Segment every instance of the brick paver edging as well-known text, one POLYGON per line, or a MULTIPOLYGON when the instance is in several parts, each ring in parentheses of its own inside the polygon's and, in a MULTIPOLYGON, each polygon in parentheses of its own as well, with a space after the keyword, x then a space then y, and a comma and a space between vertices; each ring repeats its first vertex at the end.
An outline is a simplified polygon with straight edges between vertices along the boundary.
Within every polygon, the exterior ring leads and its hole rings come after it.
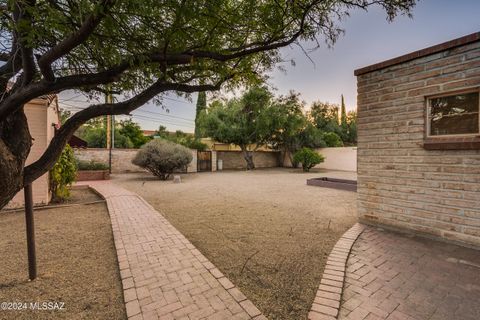
POLYGON ((108 181, 89 181, 76 184, 87 185, 98 193, 106 200, 111 222, 121 279, 127 316, 129 320, 150 319, 248 319, 262 320, 266 318, 250 300, 226 277, 187 239, 157 211, 141 197, 108 181))
POLYGON ((332 320, 337 319, 339 311, 343 289, 345 281, 346 264, 352 247, 356 240, 364 229, 363 225, 357 223, 341 236, 333 248, 327 260, 322 279, 315 298, 308 316, 308 320, 332 320))

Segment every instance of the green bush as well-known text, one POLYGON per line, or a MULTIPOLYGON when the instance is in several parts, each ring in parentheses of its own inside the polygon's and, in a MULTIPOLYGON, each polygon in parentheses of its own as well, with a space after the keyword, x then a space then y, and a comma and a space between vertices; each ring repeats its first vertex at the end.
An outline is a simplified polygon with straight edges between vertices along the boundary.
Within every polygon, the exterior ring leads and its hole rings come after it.
POLYGON ((132 162, 132 163, 145 169, 146 169, 162 180, 167 180, 173 171, 186 167, 192 160, 192 154, 189 149, 181 145, 162 139, 154 139, 140 148, 132 162))
POLYGON ((334 132, 325 132, 323 136, 323 140, 324 140, 328 147, 343 147, 344 145, 342 141, 340 136, 334 132))
POLYGON ((308 172, 311 168, 320 163, 324 161, 324 157, 313 150, 308 148, 302 148, 302 149, 298 151, 294 154, 293 159, 294 163, 301 163, 304 172, 308 172))
POLYGON ((76 162, 78 170, 105 170, 109 169, 109 165, 105 163, 96 162, 92 160, 91 161, 79 160, 77 158, 76 162))
POLYGON ((67 144, 63 150, 60 156, 50 172, 50 189, 52 192, 54 202, 55 201, 63 201, 69 198, 70 192, 68 188, 76 179, 77 167, 73 151, 73 149, 67 144))

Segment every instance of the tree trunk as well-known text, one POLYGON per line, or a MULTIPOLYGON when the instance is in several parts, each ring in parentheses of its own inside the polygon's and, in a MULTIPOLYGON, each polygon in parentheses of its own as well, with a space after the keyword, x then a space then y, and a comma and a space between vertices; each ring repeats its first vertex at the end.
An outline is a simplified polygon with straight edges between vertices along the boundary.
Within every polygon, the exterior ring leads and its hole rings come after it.
POLYGON ((251 170, 255 169, 255 165, 253 159, 253 151, 249 151, 245 148, 241 148, 243 153, 244 158, 247 164, 247 170, 251 170))
POLYGON ((0 121, 0 209, 4 207, 15 195, 19 191, 23 188, 24 184, 23 182, 25 161, 30 151, 32 140, 29 131, 26 117, 22 108, 0 121))

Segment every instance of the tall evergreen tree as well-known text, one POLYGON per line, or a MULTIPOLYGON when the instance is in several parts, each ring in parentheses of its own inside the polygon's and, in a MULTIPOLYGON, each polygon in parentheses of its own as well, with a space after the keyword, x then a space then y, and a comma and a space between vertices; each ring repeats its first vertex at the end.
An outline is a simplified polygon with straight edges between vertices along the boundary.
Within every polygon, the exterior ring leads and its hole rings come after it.
POLYGON ((199 117, 202 111, 206 110, 207 104, 206 97, 206 93, 204 92, 199 92, 198 95, 196 106, 195 128, 195 133, 194 131, 195 137, 197 139, 201 138, 201 135, 199 123, 199 117))
POLYGON ((344 99, 343 93, 341 96, 341 121, 340 121, 342 128, 347 126, 347 116, 345 104, 344 99))

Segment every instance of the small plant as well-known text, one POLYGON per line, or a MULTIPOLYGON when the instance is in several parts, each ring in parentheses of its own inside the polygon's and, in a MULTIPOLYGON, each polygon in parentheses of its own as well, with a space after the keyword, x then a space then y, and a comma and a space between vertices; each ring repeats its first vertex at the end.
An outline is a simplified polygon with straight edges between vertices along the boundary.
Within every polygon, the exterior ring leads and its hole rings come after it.
POLYGON ((91 161, 79 160, 77 158, 77 162, 76 160, 78 170, 108 170, 109 168, 108 164, 99 162, 96 162, 92 160, 91 161))
POLYGON ((63 150, 60 156, 50 172, 50 189, 52 192, 53 200, 59 202, 66 200, 70 197, 70 192, 68 188, 75 181, 76 177, 77 167, 74 155, 73 149, 67 144, 63 150))
POLYGON ((294 163, 301 163, 304 172, 307 172, 316 165, 323 162, 325 158, 320 154, 309 148, 302 148, 301 150, 297 151, 294 155, 293 159, 294 163))
POLYGON ((140 148, 132 162, 132 163, 145 169, 146 169, 162 180, 167 180, 174 171, 186 167, 192 160, 192 154, 189 149, 181 145, 162 139, 154 139, 140 148))

